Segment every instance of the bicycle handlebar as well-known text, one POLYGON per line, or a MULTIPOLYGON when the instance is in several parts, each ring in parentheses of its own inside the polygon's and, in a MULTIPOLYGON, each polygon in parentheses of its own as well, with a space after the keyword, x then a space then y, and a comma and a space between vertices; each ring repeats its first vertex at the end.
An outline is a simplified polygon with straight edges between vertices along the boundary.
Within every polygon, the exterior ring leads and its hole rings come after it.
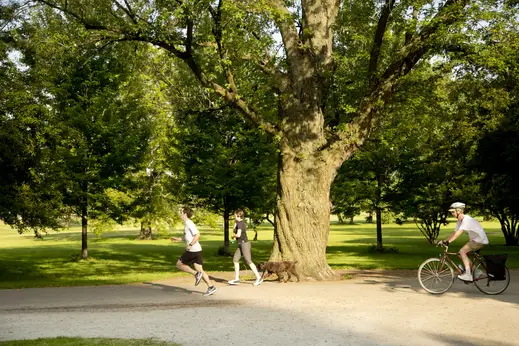
POLYGON ((441 241, 436 244, 437 248, 439 246, 441 246, 445 248, 445 251, 449 251, 448 250, 449 245, 444 243, 445 242, 441 241))

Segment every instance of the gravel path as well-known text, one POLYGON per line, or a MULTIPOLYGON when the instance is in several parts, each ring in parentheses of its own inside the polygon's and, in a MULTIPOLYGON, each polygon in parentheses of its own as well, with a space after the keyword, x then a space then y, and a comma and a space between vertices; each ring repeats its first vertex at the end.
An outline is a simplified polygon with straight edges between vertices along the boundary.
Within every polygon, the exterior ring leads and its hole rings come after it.
POLYGON ((474 287, 457 281, 447 294, 436 296, 423 292, 413 272, 379 272, 375 271, 353 272, 353 279, 329 282, 280 283, 268 280, 258 287, 252 286, 252 281, 235 287, 224 284, 232 273, 209 273, 217 282, 218 291, 211 297, 202 297, 206 285, 193 286, 193 279, 186 277, 162 281, 120 286, 75 287, 0 290, 0 340, 28 339, 63 336, 134 338, 156 338, 186 345, 447 345, 516 345, 519 338, 519 270, 511 273, 512 281, 507 291, 500 296, 485 296, 474 287))

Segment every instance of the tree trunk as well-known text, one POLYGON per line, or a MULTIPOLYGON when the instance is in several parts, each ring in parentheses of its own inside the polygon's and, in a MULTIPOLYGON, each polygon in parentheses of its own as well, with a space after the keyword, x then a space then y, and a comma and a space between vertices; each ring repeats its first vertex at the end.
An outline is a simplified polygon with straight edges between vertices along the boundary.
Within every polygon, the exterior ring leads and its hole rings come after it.
POLYGON ((519 219, 513 216, 509 216, 504 210, 496 209, 491 210, 493 215, 497 217, 500 223, 502 232, 504 236, 505 240, 505 244, 508 246, 519 246, 519 232, 518 228, 519 224, 519 219))
POLYGON ((230 251, 229 242, 230 236, 229 232, 230 228, 229 226, 230 212, 229 207, 225 204, 224 209, 224 253, 225 257, 230 255, 230 251))
POLYGON ((382 213, 381 208, 377 207, 376 210, 376 226, 377 232, 377 249, 378 251, 382 251, 383 250, 382 233, 382 213))
POLYGON ((82 212, 81 218, 82 230, 82 249, 81 258, 85 260, 88 259, 88 255, 87 236, 87 225, 88 227, 87 212, 85 207, 82 212))
POLYGON ((151 240, 152 238, 152 227, 150 222, 141 222, 141 227, 139 237, 139 239, 144 240, 151 240))
POLYGON ((326 248, 329 234, 330 216, 330 210, 329 191, 335 172, 330 163, 325 162, 321 159, 314 159, 298 160, 289 155, 282 155, 278 177, 277 208, 275 216, 276 228, 274 235, 274 247, 269 261, 294 260, 298 262, 296 269, 303 279, 327 280, 333 277, 334 273, 327 263, 326 258, 326 248))

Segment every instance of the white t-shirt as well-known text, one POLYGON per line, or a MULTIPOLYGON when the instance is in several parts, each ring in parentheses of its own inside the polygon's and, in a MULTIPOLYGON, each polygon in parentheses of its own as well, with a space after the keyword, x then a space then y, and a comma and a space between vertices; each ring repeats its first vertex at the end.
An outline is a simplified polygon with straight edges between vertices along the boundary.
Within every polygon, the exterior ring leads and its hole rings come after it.
MULTIPOLYGON (((189 219, 186 219, 184 223, 184 239, 186 243, 186 245, 189 245, 194 238, 197 233, 199 233, 199 232, 193 221, 189 219)), ((202 247, 198 241, 187 251, 192 252, 197 252, 202 251, 202 247)))
POLYGON ((470 240, 482 244, 488 244, 489 242, 487 236, 482 227, 480 223, 476 220, 468 215, 464 215, 462 220, 457 222, 456 226, 455 231, 462 230, 468 234, 470 240))

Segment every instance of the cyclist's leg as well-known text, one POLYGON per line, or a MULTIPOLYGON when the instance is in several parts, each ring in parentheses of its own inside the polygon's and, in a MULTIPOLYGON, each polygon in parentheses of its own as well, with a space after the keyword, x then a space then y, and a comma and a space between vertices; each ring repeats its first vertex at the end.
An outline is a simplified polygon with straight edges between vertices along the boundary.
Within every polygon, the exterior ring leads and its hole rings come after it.
POLYGON ((463 262, 465 269, 465 273, 472 275, 471 270, 472 264, 470 259, 467 254, 474 250, 471 249, 470 242, 467 242, 459 251, 459 255, 461 259, 463 262))
POLYGON ((459 253, 461 258, 463 262, 467 273, 472 274, 472 268, 473 264, 471 259, 468 255, 469 253, 478 251, 479 250, 483 248, 484 244, 478 243, 472 240, 468 242, 460 249, 459 253))

